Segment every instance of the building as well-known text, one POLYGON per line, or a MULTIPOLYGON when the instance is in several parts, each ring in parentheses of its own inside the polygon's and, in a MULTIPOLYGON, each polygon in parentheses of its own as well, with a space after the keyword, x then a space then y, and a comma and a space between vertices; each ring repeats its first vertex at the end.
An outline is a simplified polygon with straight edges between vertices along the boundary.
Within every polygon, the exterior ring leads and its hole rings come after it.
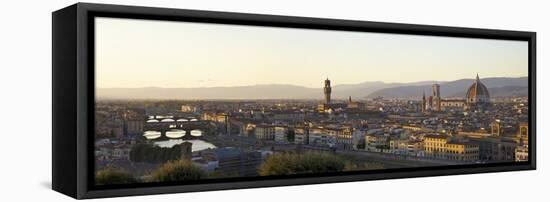
POLYGON ((277 110, 275 111, 270 111, 265 113, 266 116, 270 119, 274 121, 282 121, 293 122, 302 121, 305 119, 306 113, 301 111, 293 110, 277 110))
POLYGON ((181 108, 181 112, 196 112, 201 111, 198 109, 200 108, 193 105, 182 105, 181 108))
POLYGON ((219 161, 215 158, 213 156, 205 157, 199 156, 201 157, 196 157, 192 159, 193 164, 199 167, 203 170, 208 172, 212 172, 219 168, 219 161))
POLYGON ((360 109, 358 110, 364 109, 366 108, 366 104, 361 102, 355 101, 353 101, 351 96, 349 96, 348 100, 347 109, 360 109))
POLYGON ((275 126, 271 125, 267 125, 261 124, 256 126, 254 130, 255 137, 258 139, 265 140, 274 140, 275 138, 275 126))
POLYGON ((347 108, 348 104, 344 103, 333 103, 331 99, 331 94, 332 90, 331 85, 331 81, 327 78, 324 82, 324 101, 323 103, 318 105, 318 111, 321 112, 326 112, 332 110, 340 109, 344 109, 347 108))
POLYGON ((406 145, 406 149, 407 155, 412 156, 423 157, 425 156, 424 147, 424 143, 423 141, 415 140, 409 140, 406 145))
POLYGON ((473 84, 467 89, 466 94, 464 99, 447 99, 441 98, 440 89, 440 84, 432 84, 432 95, 427 98, 423 92, 422 98, 422 112, 430 111, 455 110, 473 110, 471 111, 480 110, 485 110, 490 104, 490 97, 489 92, 487 88, 481 81, 478 74, 475 79, 473 84))
POLYGON ((145 124, 145 120, 143 119, 128 119, 124 121, 124 126, 125 134, 128 135, 143 135, 145 124))
POLYGON ((365 149, 366 151, 377 152, 381 152, 385 150, 389 150, 389 136, 388 136, 381 134, 367 134, 365 137, 365 149))
POLYGON ((321 146, 334 146, 336 143, 336 135, 337 131, 333 130, 329 130, 321 127, 314 127, 309 129, 308 142, 308 144, 312 145, 321 146))
POLYGON ((256 176, 258 175, 257 171, 262 161, 262 153, 255 151, 242 151, 237 148, 215 148, 217 149, 212 149, 201 151, 201 155, 203 158, 214 159, 210 161, 217 161, 217 166, 216 171, 223 175, 232 176, 256 176))
POLYGON ((474 142, 479 145, 479 156, 480 160, 486 161, 497 162, 501 162, 506 161, 504 162, 514 161, 515 155, 515 150, 518 144, 514 140, 501 137, 496 137, 474 138, 470 138, 470 142, 474 142))
POLYGON ((294 130, 294 143, 299 144, 308 144, 309 136, 309 131, 307 127, 296 127, 294 130))
POLYGON ((423 92, 422 97, 421 106, 421 110, 422 112, 426 112, 428 107, 427 106, 426 97, 425 92, 423 92))
MULTIPOLYGON (((215 122, 217 123, 218 131, 221 132, 226 135, 231 135, 232 130, 230 122, 231 120, 229 114, 225 113, 206 112, 202 114, 201 119, 205 121, 210 121, 215 122)), ((192 119, 189 121, 197 121, 196 119, 192 119)), ((240 135, 240 129, 236 130, 240 135)))
POLYGON ((181 148, 181 159, 190 160, 192 157, 192 143, 187 141, 185 141, 179 145, 181 148))
POLYGON ((322 104, 318 105, 318 111, 321 112, 325 112, 334 111, 340 109, 346 109, 348 105, 345 103, 331 103, 329 104, 322 104))
POLYGON ((446 159, 456 161, 462 161, 471 162, 479 160, 479 147, 478 145, 474 143, 466 142, 450 141, 445 144, 446 150, 446 159))
POLYGON ((247 124, 245 122, 233 119, 230 119, 228 123, 228 127, 229 134, 235 134, 239 136, 243 136, 247 135, 245 133, 247 124))
POLYGON ((357 128, 353 130, 352 137, 352 141, 353 149, 359 149, 358 146, 362 144, 361 149, 364 148, 365 138, 366 132, 366 128, 357 128))
POLYGON ((129 155, 130 156, 131 147, 129 145, 121 144, 122 145, 117 145, 113 147, 112 154, 113 159, 118 159, 118 160, 122 159, 124 160, 128 160, 130 159, 129 155))
POLYGON ((327 78, 324 82, 324 99, 325 97, 324 103, 326 104, 330 104, 331 102, 331 94, 332 90, 330 82, 332 82, 327 78))
POLYGON ((529 159, 528 150, 528 146, 526 145, 522 146, 520 146, 516 147, 515 152, 515 161, 517 162, 521 162, 528 161, 529 159))
POLYGON ((126 135, 143 135, 145 124, 145 120, 146 116, 145 114, 145 110, 140 108, 129 108, 124 111, 122 115, 123 123, 123 133, 126 135))
POLYGON ((480 154, 480 150, 479 145, 474 142, 471 142, 455 140, 450 137, 446 135, 425 135, 424 138, 424 149, 426 157, 456 161, 462 161, 471 162, 479 160, 480 154))
POLYGON ((490 97, 489 92, 486 86, 480 81, 479 76, 478 74, 473 84, 468 88, 466 96, 466 103, 468 108, 472 110, 484 110, 490 103, 490 97))
POLYGON ((465 104, 465 100, 463 99, 442 99, 440 102, 440 109, 444 111, 451 110, 464 110, 466 105, 465 104))
POLYGON ((275 129, 274 136, 274 140, 277 142, 288 142, 288 135, 289 131, 288 127, 284 126, 275 126, 274 131, 275 129))
POLYGON ((390 140, 390 147, 391 153, 402 155, 412 156, 423 157, 424 155, 424 146, 423 148, 424 143, 422 141, 418 140, 412 140, 396 138, 390 140))
POLYGON ((338 129, 337 128, 336 138, 337 146, 342 149, 350 150, 353 149, 353 143, 352 141, 353 137, 353 133, 354 129, 352 127, 348 126, 345 126, 338 129))
POLYGON ((391 138, 389 141, 389 148, 391 152, 392 153, 397 154, 404 155, 406 154, 406 150, 405 152, 407 146, 406 146, 408 141, 405 139, 395 138, 391 138))
POLYGON ((497 137, 502 135, 502 126, 501 121, 497 119, 498 120, 493 121, 490 125, 491 129, 491 135, 496 136, 497 136, 497 137))
POLYGON ((519 125, 519 129, 516 136, 519 140, 520 144, 528 145, 529 137, 529 130, 528 123, 526 122, 521 122, 519 125))
POLYGON ((441 111, 441 102, 440 89, 440 85, 438 84, 433 84, 432 87, 432 109, 435 111, 441 111))
POLYGON ((203 113, 201 118, 204 120, 209 121, 217 122, 220 123, 224 123, 225 125, 229 119, 228 115, 225 113, 220 113, 210 112, 206 112, 208 113, 203 113))
POLYGON ((346 149, 350 150, 353 149, 353 145, 352 141, 353 137, 353 128, 346 126, 341 127, 339 126, 333 126, 331 127, 313 127, 309 129, 308 138, 308 144, 313 145, 320 146, 337 147, 341 149, 346 149))
POLYGON ((445 135, 425 135, 424 138, 424 145, 425 155, 428 157, 434 158, 445 159, 447 155, 446 154, 446 144, 450 139, 450 137, 445 135))

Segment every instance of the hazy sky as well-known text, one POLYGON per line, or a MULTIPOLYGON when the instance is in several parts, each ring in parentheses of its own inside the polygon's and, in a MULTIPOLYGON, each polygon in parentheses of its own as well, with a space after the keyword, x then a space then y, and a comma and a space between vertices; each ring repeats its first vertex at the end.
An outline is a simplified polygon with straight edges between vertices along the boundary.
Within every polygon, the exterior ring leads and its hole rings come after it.
POLYGON ((108 18, 96 18, 96 85, 100 88, 123 87, 198 87, 237 86, 263 84, 290 84, 311 87, 322 87, 324 78, 329 77, 333 85, 361 83, 366 81, 407 82, 432 80, 445 81, 466 78, 474 78, 477 72, 482 77, 514 77, 527 76, 528 66, 528 42, 408 35, 302 29, 178 22, 108 18))

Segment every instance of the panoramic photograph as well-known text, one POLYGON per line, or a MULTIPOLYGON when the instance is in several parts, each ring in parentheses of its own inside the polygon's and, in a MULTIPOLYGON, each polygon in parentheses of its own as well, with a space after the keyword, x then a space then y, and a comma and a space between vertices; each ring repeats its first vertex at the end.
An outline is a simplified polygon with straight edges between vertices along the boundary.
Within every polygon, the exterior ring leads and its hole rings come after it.
POLYGON ((268 176, 301 176, 391 169, 502 163, 520 163, 529 160, 529 113, 528 42, 520 41, 309 29, 96 17, 95 22, 95 120, 94 152, 95 185, 111 185, 172 182, 191 183, 211 179, 238 179, 268 176))

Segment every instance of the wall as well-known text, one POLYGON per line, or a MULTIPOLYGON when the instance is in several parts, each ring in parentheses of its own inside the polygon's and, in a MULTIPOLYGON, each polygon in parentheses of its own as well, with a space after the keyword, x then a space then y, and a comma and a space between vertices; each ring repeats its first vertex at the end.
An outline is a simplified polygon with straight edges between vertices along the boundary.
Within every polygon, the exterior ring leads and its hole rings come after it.
MULTIPOLYGON (((225 11, 362 20, 486 28, 538 31, 538 124, 538 165, 539 170, 530 172, 515 172, 392 180, 254 189, 198 193, 116 198, 111 201, 214 201, 223 199, 224 202, 243 201, 297 201, 301 200, 316 201, 449 201, 527 201, 531 199, 548 198, 547 188, 550 184, 546 179, 550 179, 548 155, 549 149, 543 146, 550 143, 546 135, 550 130, 542 125, 550 121, 548 104, 550 95, 541 90, 550 86, 550 79, 543 80, 544 76, 548 76, 550 27, 546 19, 550 17, 545 1, 484 1, 466 0, 449 3, 435 0, 429 1, 353 1, 339 0, 328 1, 312 0, 308 1, 274 0, 267 1, 249 0, 220 1, 200 0, 186 1, 148 0, 126 1, 90 1, 93 2, 225 11)), ((1 120, 3 143, 0 147, 0 185, 2 192, 0 201, 28 200, 55 201, 68 201, 69 198, 49 190, 51 180, 51 12, 74 3, 74 1, 57 0, 53 1, 1 1, 0 24, 1 28, 0 47, 2 55, 0 59, 0 92, 1 120), (21 142, 16 144, 6 142, 12 140, 21 142)))

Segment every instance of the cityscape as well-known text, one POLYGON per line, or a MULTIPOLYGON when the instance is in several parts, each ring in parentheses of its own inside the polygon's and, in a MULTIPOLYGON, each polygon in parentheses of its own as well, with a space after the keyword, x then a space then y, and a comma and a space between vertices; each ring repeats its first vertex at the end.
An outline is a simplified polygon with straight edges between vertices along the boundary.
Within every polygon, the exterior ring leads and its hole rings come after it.
POLYGON ((109 185, 175 182, 183 184, 213 179, 229 179, 332 175, 338 173, 378 172, 393 169, 524 162, 529 160, 529 113, 528 42, 522 41, 332 30, 149 20, 96 17, 94 21, 95 36, 95 136, 94 149, 95 185, 109 185))
POLYGON ((96 184, 106 184, 198 180, 203 179, 342 172, 367 170, 508 162, 528 161, 528 97, 524 96, 493 97, 478 75, 472 80, 463 97, 442 97, 441 84, 431 84, 431 92, 418 92, 417 98, 401 99, 380 97, 353 99, 332 99, 333 90, 330 79, 319 80, 323 90, 318 92, 324 99, 254 100, 142 100, 98 99, 96 105, 96 131, 95 154, 96 184))

